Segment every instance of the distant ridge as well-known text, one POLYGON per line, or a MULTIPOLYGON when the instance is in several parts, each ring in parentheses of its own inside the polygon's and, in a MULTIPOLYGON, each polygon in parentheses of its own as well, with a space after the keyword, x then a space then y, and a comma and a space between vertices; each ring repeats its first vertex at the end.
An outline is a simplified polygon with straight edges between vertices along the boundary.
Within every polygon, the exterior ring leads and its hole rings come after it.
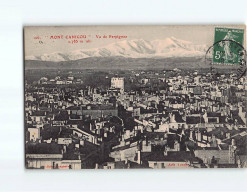
POLYGON ((137 58, 115 57, 89 57, 91 58, 86 58, 78 60, 68 61, 64 61, 56 62, 48 61, 26 60, 25 63, 25 69, 83 69, 92 69, 96 70, 105 69, 110 69, 108 70, 115 69, 122 70, 131 69, 135 70, 138 69, 142 70, 149 69, 172 69, 176 68, 183 69, 188 69, 207 68, 205 66, 204 57, 181 57, 173 58, 175 57, 165 58, 137 58))

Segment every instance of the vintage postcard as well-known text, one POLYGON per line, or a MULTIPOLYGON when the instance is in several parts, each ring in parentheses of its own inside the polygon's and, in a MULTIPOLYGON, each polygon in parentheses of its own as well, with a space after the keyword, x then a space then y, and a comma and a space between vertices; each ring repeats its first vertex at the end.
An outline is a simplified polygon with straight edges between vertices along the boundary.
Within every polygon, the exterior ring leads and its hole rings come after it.
POLYGON ((139 168, 152 169, 175 168, 247 168, 247 131, 246 94, 247 90, 246 81, 246 25, 220 25, 136 26, 60 26, 24 27, 24 69, 25 149, 25 166, 29 169, 135 169, 139 168))

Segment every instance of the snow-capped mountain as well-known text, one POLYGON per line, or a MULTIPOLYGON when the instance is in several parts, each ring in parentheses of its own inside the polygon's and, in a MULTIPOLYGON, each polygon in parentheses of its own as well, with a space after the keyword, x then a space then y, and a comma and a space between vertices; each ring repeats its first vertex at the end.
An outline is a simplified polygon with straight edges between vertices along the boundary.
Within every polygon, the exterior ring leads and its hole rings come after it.
POLYGON ((107 46, 99 48, 87 49, 83 49, 74 51, 67 53, 56 52, 49 54, 45 54, 41 56, 28 56, 24 59, 29 60, 52 61, 58 62, 59 61, 64 61, 75 60, 92 57, 111 57, 118 56, 130 58, 155 58, 178 57, 187 57, 200 56, 204 55, 207 47, 206 45, 196 45, 188 41, 181 40, 174 37, 170 37, 163 40, 159 40, 147 41, 142 39, 128 40, 121 41, 107 45, 107 46))

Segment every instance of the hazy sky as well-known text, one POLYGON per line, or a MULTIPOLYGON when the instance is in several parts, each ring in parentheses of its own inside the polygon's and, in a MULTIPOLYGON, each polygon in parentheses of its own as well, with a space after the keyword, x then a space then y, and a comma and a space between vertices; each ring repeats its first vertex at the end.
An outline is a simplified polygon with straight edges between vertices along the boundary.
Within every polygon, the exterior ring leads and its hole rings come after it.
MULTIPOLYGON (((143 39, 149 41, 159 39, 164 39, 168 37, 173 37, 184 40, 189 41, 195 44, 206 44, 210 46, 213 44, 214 34, 214 29, 216 25, 204 25, 185 26, 181 25, 182 26, 81 26, 73 27, 75 26, 67 27, 24 27, 24 32, 25 56, 35 55, 39 55, 48 54, 55 52, 68 52, 81 49, 85 49, 103 47, 111 43, 120 41, 124 40, 143 39), (67 35, 85 35, 88 37, 85 39, 78 39, 85 41, 82 43, 75 43, 73 44, 67 42, 74 39, 66 39, 65 36, 67 35), (96 35, 107 36, 111 35, 128 36, 124 39, 109 39, 111 38, 103 39, 105 38, 97 39, 96 35), (63 39, 50 39, 50 36, 54 36, 56 35, 63 35, 63 39), (86 40, 90 40, 90 43, 85 43, 86 40), (35 39, 38 35, 41 39, 35 39)), ((243 26, 239 26, 233 25, 229 26, 222 26, 218 25, 216 27, 243 28, 243 26)))

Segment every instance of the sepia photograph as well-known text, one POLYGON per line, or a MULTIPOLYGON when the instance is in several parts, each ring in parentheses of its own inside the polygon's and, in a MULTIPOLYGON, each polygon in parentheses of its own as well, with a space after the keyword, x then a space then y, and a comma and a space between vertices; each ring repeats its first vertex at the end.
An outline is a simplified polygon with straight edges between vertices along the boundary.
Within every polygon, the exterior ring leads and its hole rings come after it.
POLYGON ((26 169, 142 169, 241 168, 247 168, 247 159, 246 94, 247 90, 246 81, 246 25, 134 25, 127 26, 24 26, 24 108, 25 162, 26 169))

